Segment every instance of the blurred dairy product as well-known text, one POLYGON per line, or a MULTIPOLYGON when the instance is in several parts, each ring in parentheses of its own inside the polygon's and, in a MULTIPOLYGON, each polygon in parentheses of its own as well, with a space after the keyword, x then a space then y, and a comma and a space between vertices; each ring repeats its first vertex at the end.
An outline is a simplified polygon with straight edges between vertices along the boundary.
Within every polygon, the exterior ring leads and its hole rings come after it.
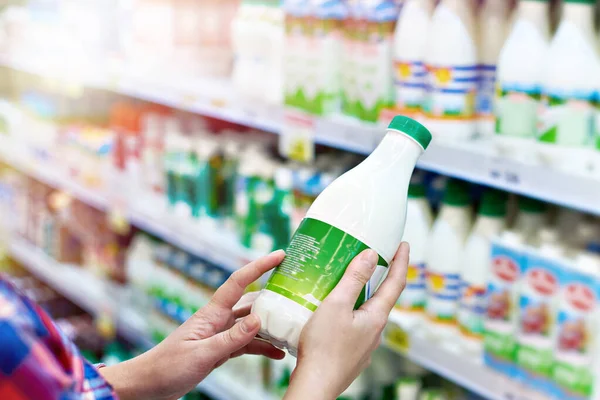
POLYGON ((429 34, 431 17, 434 7, 434 0, 408 0, 404 5, 397 24, 394 37, 394 75, 395 97, 395 109, 398 113, 416 118, 420 117, 426 93, 426 82, 427 76, 424 62, 425 50, 429 34))
POLYGON ((486 365, 510 377, 516 376, 515 361, 515 356, 517 348, 517 327, 519 320, 519 312, 520 281, 522 272, 525 267, 524 239, 520 233, 515 231, 504 231, 499 240, 494 240, 492 244, 487 299, 488 299, 484 334, 484 360, 486 365))
POLYGON ((516 356, 517 371, 521 379, 527 380, 529 385, 540 391, 547 391, 552 372, 553 350, 556 328, 556 321, 559 298, 560 285, 563 269, 557 258, 552 257, 557 253, 557 248, 550 242, 554 238, 548 233, 544 238, 550 241, 542 244, 542 249, 538 252, 532 251, 527 253, 527 261, 524 268, 519 303, 520 320, 517 335, 518 346, 516 356))
POLYGON ((384 138, 375 151, 363 162, 331 183, 316 199, 288 246, 286 258, 271 276, 265 288, 254 304, 253 309, 260 317, 262 322, 261 335, 279 346, 288 348, 292 354, 296 354, 299 337, 303 326, 311 315, 339 281, 350 261, 364 249, 373 248, 379 255, 379 266, 370 283, 365 288, 356 305, 367 300, 375 289, 398 248, 403 235, 406 210, 406 198, 411 174, 417 160, 431 140, 431 135, 423 126, 410 118, 398 116, 392 121, 384 138), (379 195, 385 189, 386 196, 379 195), (320 269, 326 265, 326 273, 320 269))
POLYGON ((361 2, 362 7, 364 32, 359 32, 359 60, 357 66, 356 76, 358 99, 358 113, 362 120, 374 122, 378 120, 381 109, 392 107, 394 94, 392 62, 393 54, 393 38, 396 22, 398 18, 398 7, 393 0, 365 0, 361 2))
POLYGON ((475 135, 476 125, 476 112, 475 108, 477 84, 477 52, 475 42, 475 18, 470 0, 442 0, 435 10, 431 20, 426 49, 425 61, 428 74, 428 93, 423 107, 427 125, 440 140, 458 140, 471 138, 475 135))
POLYGON ((359 49, 360 45, 359 32, 358 28, 362 17, 361 8, 361 2, 358 0, 349 0, 346 2, 348 12, 347 16, 343 22, 343 35, 342 56, 341 79, 341 109, 343 113, 351 116, 360 117, 358 107, 358 83, 357 81, 358 67, 360 60, 360 53, 359 49))
POLYGON ((499 55, 497 75, 498 87, 496 103, 496 131, 495 140, 498 150, 504 155, 521 159, 531 160, 532 147, 537 134, 537 114, 541 97, 542 74, 547 58, 549 38, 549 9, 547 0, 520 0, 512 29, 499 55))
POLYGON ((433 218, 431 208, 425 196, 425 188, 423 182, 415 175, 409 187, 407 204, 406 223, 403 240, 409 243, 411 249, 410 254, 410 261, 407 273, 406 286, 397 303, 397 308, 402 314, 401 321, 406 329, 410 330, 421 317, 424 311, 427 298, 426 281, 426 251, 433 218))
POLYGON ((486 309, 486 295, 489 278, 489 270, 491 263, 491 239, 496 237, 504 229, 506 210, 506 194, 495 190, 489 189, 484 193, 476 221, 466 244, 461 264, 462 290, 458 319, 460 329, 464 339, 464 345, 467 350, 477 353, 481 353, 486 309))
POLYGON ((565 170, 578 173, 591 172, 591 159, 596 150, 596 111, 595 106, 596 94, 600 87, 600 64, 594 22, 595 0, 565 0, 562 10, 562 18, 558 29, 551 42, 543 71, 542 92, 544 104, 543 111, 540 115, 540 124, 537 147, 538 155, 544 163, 565 170))
POLYGON ((477 100, 478 132, 480 135, 489 136, 494 133, 494 109, 496 82, 496 72, 499 55, 508 33, 508 18, 510 11, 510 2, 506 0, 486 0, 483 4, 482 8, 478 15, 478 33, 479 81, 477 100))
POLYGON ((465 244, 471 225, 471 212, 468 186, 463 182, 451 179, 447 184, 442 207, 429 236, 427 254, 427 290, 428 294, 426 308, 427 316, 437 325, 431 329, 433 335, 443 335, 448 333, 448 328, 453 329, 456 325, 456 315, 460 299, 461 277, 461 262, 465 244))
POLYGON ((600 259, 583 252, 573 265, 564 265, 559 299, 556 334, 554 340, 552 378, 554 382, 549 391, 555 398, 568 399, 588 399, 592 395, 595 384, 597 361, 597 341, 598 320, 597 315, 600 296, 600 259))
POLYGON ((546 214, 546 208, 545 204, 537 200, 525 197, 519 197, 519 211, 514 226, 514 230, 520 233, 526 242, 536 242, 539 229, 545 224, 546 214))

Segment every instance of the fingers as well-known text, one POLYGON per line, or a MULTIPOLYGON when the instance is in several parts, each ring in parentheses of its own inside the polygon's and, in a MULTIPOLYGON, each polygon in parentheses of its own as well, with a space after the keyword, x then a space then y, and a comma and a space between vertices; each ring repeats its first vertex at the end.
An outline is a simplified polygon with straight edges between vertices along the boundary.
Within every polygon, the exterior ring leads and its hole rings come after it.
POLYGON ((351 262, 339 283, 324 301, 335 301, 347 304, 353 307, 364 287, 372 276, 378 261, 378 254, 374 251, 369 249, 362 252, 351 262))
POLYGON ((227 357, 250 344, 255 338, 260 328, 260 318, 255 314, 250 314, 232 327, 205 340, 206 344, 206 349, 212 353, 215 358, 219 360, 223 358, 227 357))
POLYGON ((236 320, 243 317, 249 315, 252 306, 259 294, 259 292, 250 292, 252 293, 247 293, 243 295, 239 302, 234 306, 233 311, 233 316, 236 320))
POLYGON ((269 343, 265 341, 259 339, 255 339, 245 347, 231 354, 232 357, 236 357, 247 354, 256 355, 261 355, 272 359, 279 360, 285 358, 285 352, 275 347, 269 343))
POLYGON ((215 293, 211 301, 223 307, 230 309, 239 301, 248 285, 260 278, 263 274, 282 263, 285 253, 283 250, 278 250, 264 257, 262 257, 255 261, 250 263, 233 273, 227 280, 215 293))
POLYGON ((360 308, 370 311, 375 311, 383 313, 387 316, 391 311, 404 288, 406 284, 406 276, 409 260, 410 248, 408 243, 402 242, 395 256, 386 278, 370 300, 369 300, 360 308))

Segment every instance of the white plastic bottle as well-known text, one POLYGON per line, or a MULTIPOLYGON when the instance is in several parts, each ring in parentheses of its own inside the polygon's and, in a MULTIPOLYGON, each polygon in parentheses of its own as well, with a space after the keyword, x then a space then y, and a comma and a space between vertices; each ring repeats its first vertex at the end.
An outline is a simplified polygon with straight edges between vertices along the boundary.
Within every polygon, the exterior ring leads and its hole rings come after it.
POLYGON ((506 194, 495 190, 491 189, 484 193, 478 215, 472 231, 467 241, 461 264, 462 290, 458 319, 463 339, 463 346, 465 350, 480 355, 483 350, 482 343, 486 310, 486 294, 489 277, 489 270, 491 263, 491 239, 498 236, 505 227, 506 207, 506 194))
POLYGON ((527 243, 535 243, 538 239, 537 237, 540 229, 544 226, 546 219, 546 205, 540 201, 531 198, 521 197, 519 200, 519 211, 515 223, 514 230, 521 234, 521 235, 527 243))
POLYGON ((477 98, 478 134, 484 136, 491 136, 494 132, 494 106, 496 83, 496 76, 497 64, 500 52, 508 34, 508 20, 510 9, 510 2, 507 0, 486 0, 478 16, 478 28, 479 84, 477 98))
POLYGON ((371 295, 398 248, 404 231, 407 193, 411 174, 417 160, 431 140, 431 135, 421 124, 407 117, 399 116, 392 121, 382 142, 366 160, 334 181, 317 197, 288 246, 286 258, 271 276, 265 288, 253 305, 253 311, 261 318, 262 324, 260 335, 278 346, 288 348, 291 354, 296 354, 299 337, 305 323, 339 281, 352 259, 364 249, 371 248, 379 254, 379 265, 370 283, 365 288, 357 303, 361 304, 371 295))
POLYGON ((430 22, 434 7, 434 0, 407 0, 403 7, 396 27, 394 39, 394 76, 395 98, 396 112, 416 118, 421 116, 422 107, 426 92, 426 71, 424 62, 425 50, 430 26, 430 22))
POLYGON ((546 59, 550 34, 548 0, 520 0, 512 29, 498 58, 496 112, 496 133, 495 138, 496 148, 501 154, 519 159, 531 159, 537 131, 537 116, 540 100, 542 73, 546 59))
POLYGON ((544 69, 542 91, 544 106, 540 119, 540 127, 538 139, 538 155, 544 163, 575 173, 591 173, 592 155, 596 147, 595 134, 596 112, 595 107, 596 95, 600 85, 600 63, 594 25, 595 0, 565 0, 562 12, 562 18, 557 31, 551 43, 544 69))
POLYGON ((435 10, 431 22, 425 59, 428 75, 428 92, 424 106, 425 120, 428 127, 440 140, 451 141, 472 138, 476 133, 476 116, 475 107, 477 83, 477 53, 475 41, 475 18, 472 5, 470 0, 442 0, 435 10))
POLYGON ((410 254, 410 261, 407 273, 406 287, 398 300, 396 309, 403 315, 399 320, 403 323, 405 329, 411 330, 419 321, 423 315, 427 298, 426 281, 426 251, 433 218, 431 208, 426 197, 424 184, 414 178, 409 187, 407 204, 406 227, 404 233, 403 240, 409 243, 411 249, 410 254))
POLYGON ((428 243, 427 266, 427 288, 428 294, 426 310, 428 317, 435 325, 430 332, 435 336, 443 336, 452 333, 456 325, 456 318, 460 297, 461 281, 460 277, 462 256, 466 240, 471 227, 471 212, 468 186, 463 182, 451 179, 447 184, 442 207, 433 227, 428 243))

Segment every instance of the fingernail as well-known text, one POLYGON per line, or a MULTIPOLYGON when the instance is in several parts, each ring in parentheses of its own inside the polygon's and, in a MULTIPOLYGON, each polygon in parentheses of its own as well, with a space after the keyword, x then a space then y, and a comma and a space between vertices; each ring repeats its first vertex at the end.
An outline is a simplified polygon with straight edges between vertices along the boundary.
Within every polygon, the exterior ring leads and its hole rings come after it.
POLYGON ((250 314, 242 320, 241 324, 241 328, 244 333, 249 333, 255 331, 260 325, 260 321, 258 317, 254 314, 250 314))
POLYGON ((364 251, 361 258, 362 262, 369 265, 371 267, 375 266, 377 264, 378 258, 379 258, 377 253, 373 250, 369 249, 364 251))
POLYGON ((405 251, 409 252, 410 250, 410 244, 407 242, 402 242, 401 245, 405 251))
POLYGON ((285 251, 281 249, 274 251, 269 255, 272 256, 277 256, 279 257, 285 255, 285 251))

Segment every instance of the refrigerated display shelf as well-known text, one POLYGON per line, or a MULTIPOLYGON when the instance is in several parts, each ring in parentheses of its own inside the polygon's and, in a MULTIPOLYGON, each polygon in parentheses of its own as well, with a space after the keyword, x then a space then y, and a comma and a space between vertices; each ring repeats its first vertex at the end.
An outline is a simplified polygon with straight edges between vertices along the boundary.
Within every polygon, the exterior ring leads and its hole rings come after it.
MULTIPOLYGON (((156 102, 175 108, 185 110, 273 133, 281 133, 283 126, 283 112, 282 108, 256 109, 241 102, 230 82, 222 79, 204 79, 180 82, 170 79, 144 78, 134 72, 126 71, 119 67, 110 68, 94 67, 65 69, 64 63, 58 61, 51 63, 0 56, 0 65, 42 76, 92 87, 101 88, 144 100, 156 102)), ((600 215, 600 176, 584 176, 563 172, 538 164, 526 164, 498 155, 489 141, 478 140, 460 145, 443 143, 435 141, 418 163, 418 167, 473 182, 487 185, 593 214, 600 215)), ((381 127, 361 122, 346 116, 336 116, 328 118, 314 118, 314 140, 318 143, 341 149, 368 155, 376 146, 384 132, 381 127)))
MULTIPOLYGON (((452 342, 452 346, 444 347, 440 340, 429 336, 421 330, 413 333, 409 333, 400 327, 402 333, 400 343, 392 341, 388 338, 398 336, 384 334, 384 343, 387 347, 408 358, 417 364, 489 400, 549 400, 547 397, 524 386, 507 377, 496 372, 485 366, 482 362, 460 351, 456 344, 456 338, 449 339, 448 342, 452 342)), ((402 326, 402 316, 394 310, 390 316, 386 330, 395 329, 402 326)))
MULTIPOLYGON (((76 266, 64 265, 56 262, 40 250, 22 239, 12 238, 9 249, 12 256, 49 285, 93 315, 105 310, 107 306, 119 311, 116 315, 118 328, 122 335, 145 349, 153 344, 146 336, 147 329, 144 318, 137 311, 117 300, 125 295, 118 288, 87 271, 76 266)), ((423 336, 409 335, 399 349, 397 344, 384 341, 385 345, 410 359, 414 362, 490 400, 548 400, 543 396, 487 368, 480 363, 450 350, 441 347, 431 339, 423 336)), ((237 382, 225 373, 218 372, 200 384, 199 388, 217 399, 227 400, 238 399, 273 399, 273 396, 265 392, 253 392, 237 382)), ((401 316, 393 311, 388 328, 400 325, 401 316)))
MULTIPOLYGON (((36 247, 19 238, 13 238, 10 243, 9 250, 11 256, 22 264, 33 274, 41 279, 57 291, 92 315, 96 315, 109 309, 115 311, 116 322, 119 333, 125 338, 143 349, 148 349, 154 345, 146 334, 147 330, 145 319, 141 314, 117 299, 125 297, 123 290, 93 274, 74 265, 64 265, 57 262, 36 247)), ((217 400, 275 400, 274 396, 264 391, 251 389, 243 385, 234 377, 225 372, 221 372, 217 370, 201 383, 197 388, 217 400)))
POLYGON ((180 218, 174 217, 173 213, 167 211, 165 203, 158 197, 148 193, 141 196, 137 193, 129 197, 135 200, 125 204, 120 204, 113 194, 94 189, 88 188, 49 165, 42 165, 30 156, 26 150, 9 140, 0 140, 0 159, 23 173, 36 179, 52 187, 67 193, 71 196, 107 213, 118 212, 131 224, 179 248, 222 267, 231 273, 248 262, 257 258, 262 255, 247 249, 240 245, 233 233, 224 230, 207 221, 203 223, 197 223, 187 218, 180 218))

